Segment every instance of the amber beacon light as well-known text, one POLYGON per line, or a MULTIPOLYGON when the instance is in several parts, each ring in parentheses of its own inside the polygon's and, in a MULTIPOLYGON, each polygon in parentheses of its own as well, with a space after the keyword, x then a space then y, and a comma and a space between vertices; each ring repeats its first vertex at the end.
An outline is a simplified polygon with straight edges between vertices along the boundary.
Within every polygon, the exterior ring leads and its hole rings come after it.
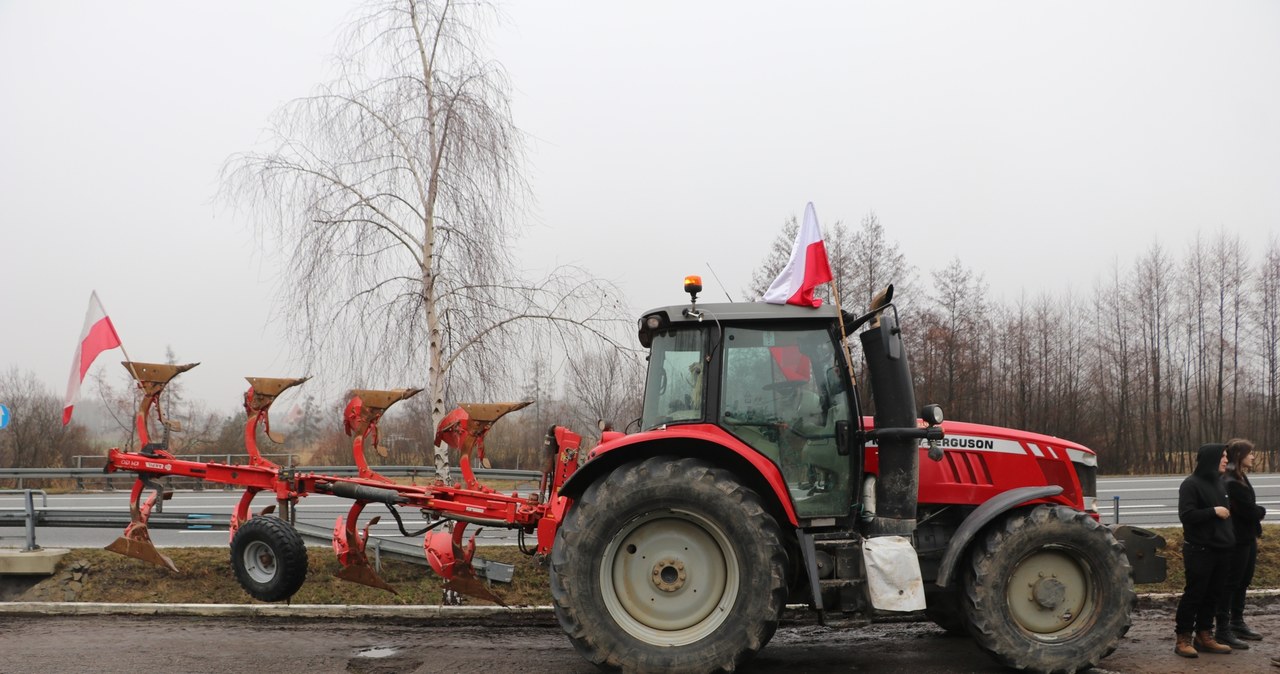
POLYGON ((692 295, 696 301, 696 295, 703 290, 702 281, 701 277, 697 275, 689 275, 684 278, 684 291, 692 295))

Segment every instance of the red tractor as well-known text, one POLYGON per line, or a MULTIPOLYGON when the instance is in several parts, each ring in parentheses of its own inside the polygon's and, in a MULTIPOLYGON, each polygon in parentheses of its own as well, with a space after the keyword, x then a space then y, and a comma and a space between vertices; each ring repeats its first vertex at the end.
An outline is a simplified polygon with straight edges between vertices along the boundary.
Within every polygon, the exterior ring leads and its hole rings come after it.
POLYGON ((856 624, 905 613, 928 617, 949 630, 966 631, 997 660, 1016 669, 1069 673, 1098 664, 1126 634, 1135 600, 1134 579, 1150 583, 1164 578, 1163 541, 1150 532, 1128 528, 1118 532, 1124 543, 1100 523, 1096 509, 1096 457, 1090 449, 1057 438, 1003 428, 943 421, 935 405, 917 415, 912 380, 889 288, 864 316, 838 315, 835 309, 736 303, 698 306, 696 277, 687 283, 693 303, 650 311, 639 321, 640 342, 651 351, 640 433, 607 436, 558 493, 569 502, 551 551, 551 583, 557 615, 578 650, 596 664, 666 670, 729 670, 767 643, 787 602, 808 603, 825 623, 856 624), (875 406, 874 419, 864 418, 841 334, 869 325, 860 335, 875 406))
MULTIPOLYGON (((650 353, 640 430, 630 434, 608 431, 579 466, 578 436, 559 426, 547 433, 548 463, 539 495, 506 497, 476 482, 469 460, 505 406, 466 406, 444 420, 436 438, 460 449, 466 485, 399 486, 377 475, 363 462, 363 443, 387 406, 417 391, 359 391, 347 411, 361 476, 353 478, 297 473, 268 464, 229 466, 178 461, 159 448, 142 455, 112 451, 109 468, 139 472, 133 524, 117 551, 159 563, 146 541, 145 518, 155 498, 139 506, 142 484, 158 474, 179 474, 250 487, 233 521, 232 563, 247 590, 260 599, 287 599, 299 586, 306 553, 285 519, 251 516, 251 492, 272 491, 283 511, 307 493, 328 493, 353 499, 352 512, 335 527, 334 543, 348 579, 382 587, 363 555, 368 531, 355 523, 366 503, 413 508, 455 523, 452 532, 431 531, 424 544, 433 567, 461 592, 492 597, 470 567, 475 544, 463 545, 467 523, 514 528, 537 537, 535 552, 548 556, 556 616, 580 654, 600 666, 634 671, 731 671, 769 642, 787 603, 809 604, 825 625, 859 625, 887 618, 931 619, 948 630, 967 632, 997 660, 1016 669, 1069 673, 1096 665, 1119 645, 1136 600, 1133 584, 1164 578, 1163 541, 1148 531, 1126 528, 1113 532, 1099 523, 1096 507, 1096 457, 1089 449, 1057 438, 996 427, 945 421, 936 405, 918 410, 890 287, 864 315, 758 303, 696 304, 700 285, 693 276, 685 281, 691 303, 648 311, 639 321, 639 341, 650 353), (865 418, 843 334, 866 327, 860 334, 875 415, 865 418), (363 399, 376 414, 351 415, 363 399)), ((247 443, 270 401, 251 409, 247 443)), ((256 380, 279 388, 295 380, 256 380)), ((138 413, 144 438, 147 408, 138 413)))

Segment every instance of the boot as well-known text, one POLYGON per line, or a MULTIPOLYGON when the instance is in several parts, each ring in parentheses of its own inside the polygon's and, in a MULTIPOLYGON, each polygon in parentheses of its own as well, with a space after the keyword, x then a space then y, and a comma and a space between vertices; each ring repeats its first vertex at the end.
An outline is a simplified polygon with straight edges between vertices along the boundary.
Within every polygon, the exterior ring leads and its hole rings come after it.
POLYGON ((1262 635, 1252 630, 1246 625, 1242 619, 1235 620, 1230 623, 1230 629, 1238 639, 1242 639, 1250 641, 1262 641, 1262 635))
POLYGON ((1176 642, 1174 651, 1177 655, 1188 658, 1197 658, 1198 654, 1193 645, 1193 638, 1191 633, 1178 633, 1176 636, 1176 642))
POLYGON ((1249 645, 1237 638, 1230 627, 1225 624, 1222 624, 1216 629, 1214 637, 1217 642, 1228 646, 1234 650, 1249 650, 1249 645))
POLYGON ((1213 654, 1229 654, 1233 651, 1230 646, 1218 643, 1215 639, 1211 630, 1201 630, 1196 632, 1193 641, 1193 647, 1198 651, 1213 654))

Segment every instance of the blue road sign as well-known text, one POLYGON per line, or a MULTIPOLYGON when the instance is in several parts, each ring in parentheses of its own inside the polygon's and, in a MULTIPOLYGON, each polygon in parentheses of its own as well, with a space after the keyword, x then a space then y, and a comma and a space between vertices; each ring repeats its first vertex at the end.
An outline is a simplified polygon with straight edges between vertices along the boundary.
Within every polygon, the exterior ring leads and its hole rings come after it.
POLYGON ((4 405, 0 403, 0 429, 4 428, 8 425, 10 418, 10 410, 4 405))

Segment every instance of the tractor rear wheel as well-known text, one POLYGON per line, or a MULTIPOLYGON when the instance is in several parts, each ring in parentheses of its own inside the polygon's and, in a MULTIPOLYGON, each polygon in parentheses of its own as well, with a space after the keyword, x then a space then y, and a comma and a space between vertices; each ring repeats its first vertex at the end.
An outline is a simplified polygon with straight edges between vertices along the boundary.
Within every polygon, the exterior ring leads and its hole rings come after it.
POLYGON ((604 667, 645 672, 696 672, 731 671, 765 645, 775 632, 786 597, 787 558, 777 521, 764 510, 759 496, 730 473, 699 459, 658 457, 622 466, 587 488, 562 521, 551 555, 551 591, 557 618, 579 652, 590 661, 604 667))
POLYGON ((305 578, 308 564, 306 548, 301 535, 288 523, 275 516, 255 516, 240 526, 232 539, 230 560, 238 582, 245 591, 256 599, 270 602, 288 599, 300 588, 305 578))
POLYGON ((1095 666, 1113 651, 1131 624, 1131 613, 1136 603, 1130 567, 1122 546, 1104 527, 1083 512, 1066 507, 1041 505, 1027 512, 1015 513, 993 529, 974 549, 963 603, 971 633, 978 645, 1004 665, 1018 669, 1067 674, 1095 666))

